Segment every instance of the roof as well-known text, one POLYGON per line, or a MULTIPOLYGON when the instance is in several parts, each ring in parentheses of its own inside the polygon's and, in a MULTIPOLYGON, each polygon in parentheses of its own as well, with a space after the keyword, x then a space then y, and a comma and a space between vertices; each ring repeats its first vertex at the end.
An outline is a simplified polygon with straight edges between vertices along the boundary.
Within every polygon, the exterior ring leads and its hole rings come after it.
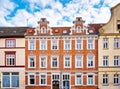
POLYGON ((24 37, 24 36, 26 32, 26 29, 29 27, 0 27, 0 38, 11 37, 24 37))

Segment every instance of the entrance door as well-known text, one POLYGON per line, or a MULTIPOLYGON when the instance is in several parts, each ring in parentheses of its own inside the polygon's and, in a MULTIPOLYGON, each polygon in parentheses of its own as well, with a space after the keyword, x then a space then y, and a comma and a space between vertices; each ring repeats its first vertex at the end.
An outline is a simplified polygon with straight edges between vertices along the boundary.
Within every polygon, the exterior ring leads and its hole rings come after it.
POLYGON ((63 89, 70 89, 70 82, 68 81, 63 81, 63 89))
POLYGON ((52 84, 52 89, 59 89, 59 81, 53 81, 52 84))

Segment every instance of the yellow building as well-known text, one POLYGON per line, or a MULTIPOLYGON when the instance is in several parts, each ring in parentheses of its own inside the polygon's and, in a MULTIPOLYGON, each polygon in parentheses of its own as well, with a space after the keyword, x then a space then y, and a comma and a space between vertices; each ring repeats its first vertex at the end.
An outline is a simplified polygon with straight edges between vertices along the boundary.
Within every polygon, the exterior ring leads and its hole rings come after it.
POLYGON ((25 40, 24 36, 26 31, 26 27, 0 27, 0 89, 25 89, 25 40))
POLYGON ((107 23, 99 29, 100 34, 98 44, 99 44, 98 47, 98 53, 99 65, 98 72, 99 70, 98 82, 99 84, 98 85, 99 89, 120 89, 120 2, 119 4, 112 8, 111 10, 111 14, 112 14, 110 19, 108 23, 107 23))

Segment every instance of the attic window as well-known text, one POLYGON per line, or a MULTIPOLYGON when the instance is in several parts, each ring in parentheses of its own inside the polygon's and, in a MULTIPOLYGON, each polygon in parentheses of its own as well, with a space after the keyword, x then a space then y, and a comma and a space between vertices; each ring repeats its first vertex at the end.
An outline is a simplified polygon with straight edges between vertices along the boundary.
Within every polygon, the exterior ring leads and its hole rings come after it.
POLYGON ((120 32, 120 21, 118 21, 117 24, 117 28, 120 32))
POLYGON ((63 34, 67 34, 67 30, 63 30, 63 34))
POLYGON ((31 33, 32 31, 32 29, 28 31, 31 33))
POLYGON ((82 29, 79 25, 77 28, 77 32, 80 33, 82 29))
POLYGON ((55 29, 55 32, 58 32, 58 29, 55 29))
POLYGON ((94 33, 93 30, 89 30, 89 33, 94 33))
POLYGON ((44 34, 46 33, 46 28, 44 27, 42 28, 41 29, 41 33, 44 34))

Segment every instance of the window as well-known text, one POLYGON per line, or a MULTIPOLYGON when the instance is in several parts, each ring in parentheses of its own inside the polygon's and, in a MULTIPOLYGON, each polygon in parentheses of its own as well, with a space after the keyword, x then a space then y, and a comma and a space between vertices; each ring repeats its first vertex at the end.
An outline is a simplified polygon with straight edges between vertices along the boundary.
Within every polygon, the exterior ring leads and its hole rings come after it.
POLYGON ((119 66, 119 56, 114 56, 114 66, 119 66))
POLYGON ((82 75, 80 74, 76 74, 76 85, 82 85, 82 75))
POLYGON ((7 39, 6 42, 6 47, 15 47, 15 40, 9 39, 7 39))
POLYGON ((35 45, 35 40, 29 40, 29 50, 35 50, 36 44, 35 45))
POLYGON ((82 68, 83 64, 83 61, 82 56, 76 56, 76 63, 75 61, 76 65, 76 68, 82 68))
POLYGON ((70 78, 70 75, 68 74, 63 74, 63 83, 62 83, 63 85, 62 89, 70 89, 70 80, 69 82, 70 78))
POLYGON ((60 78, 58 77, 60 77, 59 74, 55 73, 57 74, 52 74, 52 80, 55 81, 53 80, 58 81, 59 81, 60 78))
POLYGON ((46 85, 47 81, 47 77, 45 73, 41 73, 40 76, 40 85, 46 85))
POLYGON ((88 44, 87 45, 88 49, 94 49, 94 40, 92 39, 88 39, 88 44))
POLYGON ((119 83, 119 75, 118 74, 114 74, 114 85, 118 85, 119 83))
POLYGON ((46 68, 47 66, 47 61, 45 60, 47 60, 46 56, 41 56, 40 59, 40 68, 46 68))
POLYGON ((29 84, 27 85, 35 85, 36 78, 34 77, 36 77, 34 73, 29 73, 31 74, 27 74, 29 75, 28 78, 28 82, 29 84))
POLYGON ((71 41, 69 40, 65 40, 64 43, 65 41, 64 46, 65 51, 66 50, 70 50, 71 48, 71 41))
POLYGON ((104 38, 103 41, 103 48, 106 49, 108 48, 108 38, 104 38))
POLYGON ((103 85, 108 85, 108 75, 107 74, 103 74, 103 85))
POLYGON ((29 68, 35 68, 35 62, 36 64, 35 60, 35 56, 29 56, 29 68))
POLYGON ((15 64, 15 54, 6 54, 6 65, 9 66, 14 66, 15 64))
POLYGON ((64 67, 66 68, 70 68, 71 66, 71 58, 69 57, 65 57, 64 60, 64 67))
POLYGON ((56 57, 52 57, 52 68, 57 68, 58 66, 58 58, 56 57))
POLYGON ((17 72, 13 72, 11 73, 7 72, 3 72, 2 75, 2 87, 5 88, 18 88, 19 86, 19 73, 17 72))
POLYGON ((118 20, 117 25, 118 30, 120 30, 120 20, 119 22, 118 20))
POLYGON ((108 66, 108 56, 103 56, 103 66, 108 66))
POLYGON ((114 38, 114 48, 119 48, 119 39, 118 38, 114 38))
POLYGON ((47 41, 45 40, 41 40, 40 43, 40 49, 43 50, 47 50, 47 41))
POLYGON ((44 34, 46 33, 46 28, 44 27, 42 28, 41 29, 41 33, 44 34))
POLYGON ((90 54, 90 55, 87 56, 87 67, 89 68, 93 68, 94 66, 94 56, 90 54))
POLYGON ((77 32, 79 33, 83 30, 82 29, 79 25, 77 28, 77 32))
POLYGON ((81 50, 82 48, 82 40, 76 40, 76 50, 81 50))
POLYGON ((94 85, 94 76, 92 75, 88 75, 87 79, 88 77, 87 82, 87 84, 90 85, 94 85))
POLYGON ((52 40, 52 48, 53 50, 57 50, 58 49, 58 45, 57 40, 52 40))

